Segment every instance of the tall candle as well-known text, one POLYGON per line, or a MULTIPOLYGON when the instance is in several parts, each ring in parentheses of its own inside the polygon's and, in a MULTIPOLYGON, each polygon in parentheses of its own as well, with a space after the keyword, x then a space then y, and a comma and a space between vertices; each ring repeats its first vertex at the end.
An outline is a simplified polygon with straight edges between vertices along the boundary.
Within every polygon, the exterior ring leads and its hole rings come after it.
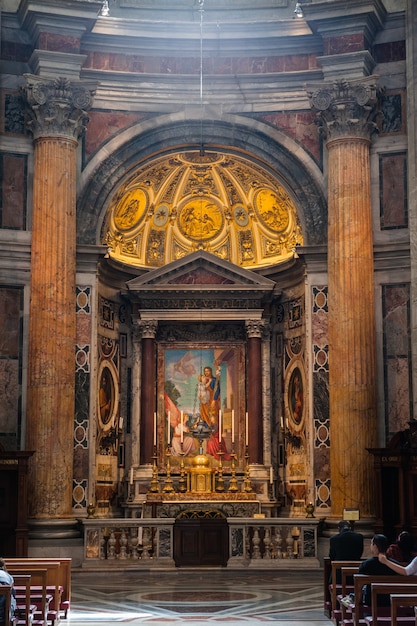
POLYGON ((270 484, 273 484, 273 469, 271 465, 270 470, 270 484))
POLYGON ((221 410, 219 410, 219 420, 218 427, 219 439, 219 443, 221 442, 222 426, 221 419, 222 417, 221 410))
POLYGON ((155 447, 156 446, 157 440, 157 415, 155 411, 154 413, 154 439, 153 443, 155 447))
POLYGON ((181 411, 181 417, 180 434, 180 442, 183 443, 183 436, 184 438, 183 429, 183 411, 181 411))
POLYGON ((248 445, 248 412, 246 412, 245 419, 245 432, 246 430, 245 437, 245 443, 247 447, 248 445))
POLYGON ((231 416, 232 421, 231 428, 231 440, 233 444, 235 440, 234 422, 234 411, 232 408, 232 418, 231 416))
POLYGON ((167 422, 167 441, 169 446, 171 442, 171 439, 170 434, 171 436, 170 430, 171 426, 170 421, 171 423, 170 416, 170 411, 168 411, 167 422))
POLYGON ((131 486, 133 483, 133 475, 134 471, 132 466, 130 469, 130 479, 129 481, 131 486))

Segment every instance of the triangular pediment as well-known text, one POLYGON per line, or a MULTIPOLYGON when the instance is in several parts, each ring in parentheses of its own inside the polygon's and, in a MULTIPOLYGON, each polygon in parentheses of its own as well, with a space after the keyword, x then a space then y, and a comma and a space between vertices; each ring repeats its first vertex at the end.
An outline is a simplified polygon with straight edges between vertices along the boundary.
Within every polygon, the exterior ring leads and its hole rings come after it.
POLYGON ((181 292, 189 294, 194 291, 234 293, 238 292, 246 296, 251 292, 258 297, 262 294, 268 294, 276 289, 276 282, 233 264, 205 251, 197 251, 163 267, 151 271, 126 283, 130 295, 137 294, 143 297, 146 292, 156 293, 181 292))

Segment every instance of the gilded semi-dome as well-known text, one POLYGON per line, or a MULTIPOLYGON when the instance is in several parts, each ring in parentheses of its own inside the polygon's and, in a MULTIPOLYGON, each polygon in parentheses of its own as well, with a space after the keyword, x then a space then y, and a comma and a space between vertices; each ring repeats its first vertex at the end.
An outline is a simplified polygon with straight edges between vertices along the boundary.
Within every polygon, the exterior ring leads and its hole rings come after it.
POLYGON ((288 191, 267 171, 243 157, 211 151, 202 155, 196 150, 158 158, 137 169, 115 192, 108 209, 104 237, 110 256, 124 264, 140 267, 159 267, 198 250, 204 250, 240 266, 256 268, 283 262, 293 256, 296 245, 302 244, 302 236, 295 205, 288 191))

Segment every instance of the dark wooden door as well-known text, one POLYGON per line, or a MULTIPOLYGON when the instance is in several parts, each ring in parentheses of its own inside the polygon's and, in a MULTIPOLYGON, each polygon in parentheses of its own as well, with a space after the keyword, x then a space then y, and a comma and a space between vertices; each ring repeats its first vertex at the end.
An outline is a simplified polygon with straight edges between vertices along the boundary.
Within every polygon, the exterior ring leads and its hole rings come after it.
POLYGON ((228 557, 228 527, 226 519, 184 519, 177 520, 174 526, 174 560, 177 567, 184 566, 226 566, 228 557))

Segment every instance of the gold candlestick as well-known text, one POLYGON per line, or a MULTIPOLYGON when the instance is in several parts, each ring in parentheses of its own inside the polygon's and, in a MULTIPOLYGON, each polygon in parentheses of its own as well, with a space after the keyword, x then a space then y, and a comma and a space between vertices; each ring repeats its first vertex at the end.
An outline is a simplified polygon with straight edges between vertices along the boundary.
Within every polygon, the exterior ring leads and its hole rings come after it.
POLYGON ((187 482, 185 472, 184 462, 184 458, 183 443, 181 443, 181 449, 180 456, 181 454, 180 471, 180 476, 178 484, 178 488, 179 492, 183 493, 187 491, 187 482))
POLYGON ((219 457, 218 477, 217 476, 216 491, 219 492, 223 492, 224 490, 224 485, 223 468, 222 461, 223 451, 219 450, 218 453, 219 457))
POLYGON ((236 477, 236 455, 234 451, 234 446, 232 447, 231 460, 231 477, 230 479, 228 491, 231 492, 237 492, 238 490, 238 485, 236 477))
POLYGON ((169 448, 167 448, 166 455, 166 478, 164 483, 163 492, 167 493, 170 492, 174 492, 175 490, 174 491, 173 481, 171 475, 171 467, 170 460, 171 454, 169 450, 169 448))
POLYGON ((155 493, 159 492, 159 483, 158 476, 157 459, 156 446, 154 446, 153 454, 152 459, 153 459, 152 478, 149 491, 153 493, 155 493))
POLYGON ((244 487, 244 491, 247 492, 251 492, 253 491, 250 479, 250 475, 249 460, 248 446, 246 446, 245 459, 245 472, 244 487))

